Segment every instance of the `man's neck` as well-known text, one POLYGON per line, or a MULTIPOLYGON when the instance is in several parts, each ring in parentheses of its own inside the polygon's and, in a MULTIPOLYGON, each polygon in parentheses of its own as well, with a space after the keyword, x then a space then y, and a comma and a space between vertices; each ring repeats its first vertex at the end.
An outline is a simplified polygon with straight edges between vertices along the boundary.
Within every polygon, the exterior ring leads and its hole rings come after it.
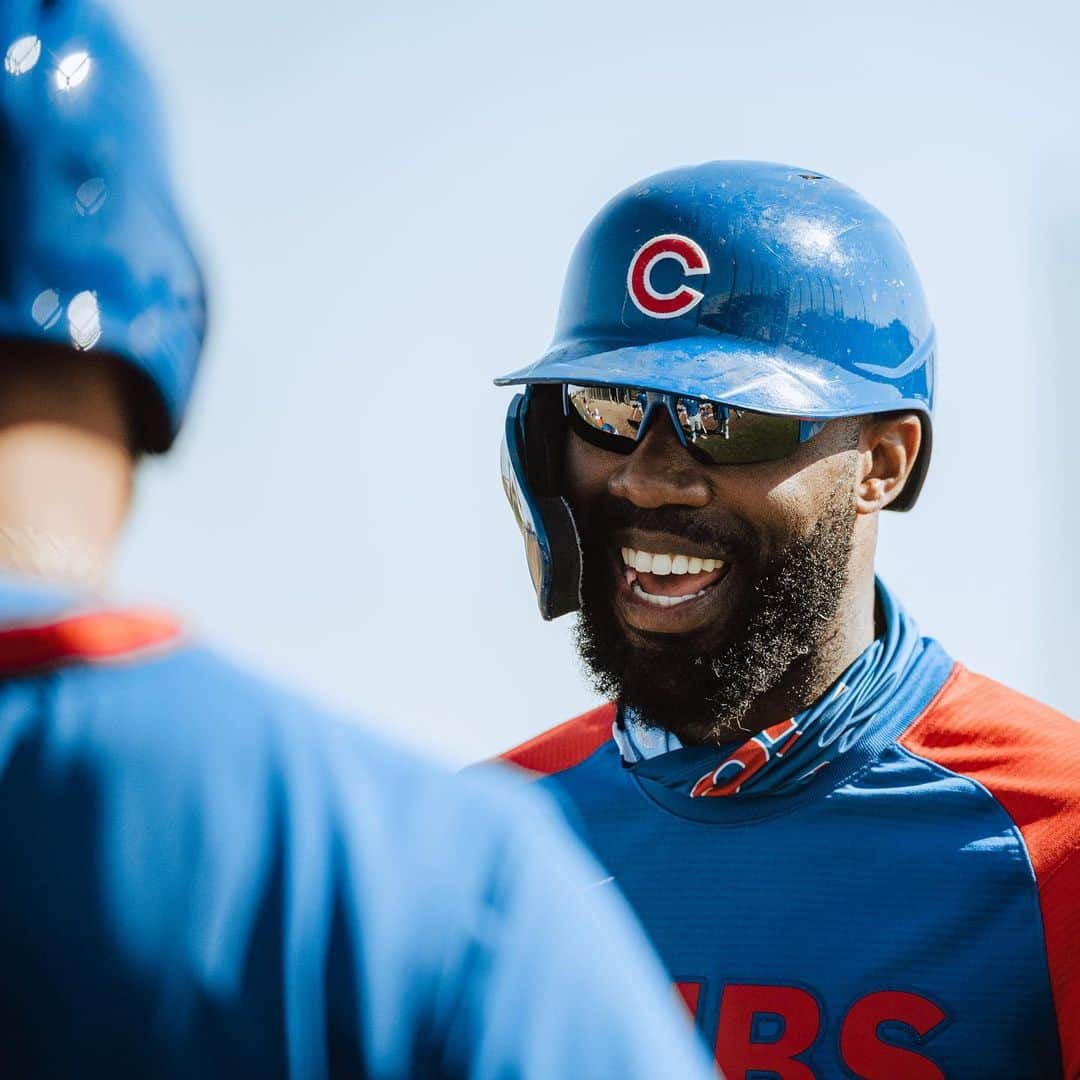
POLYGON ((32 422, 0 426, 0 567, 7 571, 80 586, 101 587, 107 576, 112 554, 130 498, 132 466, 129 454, 113 440, 67 425, 32 422))

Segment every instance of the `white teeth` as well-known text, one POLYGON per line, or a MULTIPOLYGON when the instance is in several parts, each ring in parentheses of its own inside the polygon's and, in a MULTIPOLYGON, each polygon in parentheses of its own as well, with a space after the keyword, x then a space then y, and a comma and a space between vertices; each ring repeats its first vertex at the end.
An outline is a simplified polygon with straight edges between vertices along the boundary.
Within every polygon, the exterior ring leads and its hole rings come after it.
POLYGON ((693 594, 678 596, 666 596, 650 594, 641 589, 639 583, 635 581, 632 586, 632 590, 636 596, 655 606, 662 607, 673 607, 704 595, 706 590, 701 590, 693 594))
MULTIPOLYGON (((695 574, 724 566, 723 559, 704 559, 679 554, 641 552, 626 546, 620 552, 624 563, 639 573, 649 573, 659 576, 671 574, 695 574)), ((641 587, 639 581, 633 580, 631 587, 635 596, 656 607, 673 607, 705 595, 708 587, 691 594, 669 596, 647 593, 641 587)))
POLYGON ((721 568, 725 565, 723 559, 693 557, 681 554, 665 553, 654 553, 636 550, 630 547, 622 547, 621 554, 624 564, 641 573, 651 573, 661 576, 671 574, 695 574, 721 568))

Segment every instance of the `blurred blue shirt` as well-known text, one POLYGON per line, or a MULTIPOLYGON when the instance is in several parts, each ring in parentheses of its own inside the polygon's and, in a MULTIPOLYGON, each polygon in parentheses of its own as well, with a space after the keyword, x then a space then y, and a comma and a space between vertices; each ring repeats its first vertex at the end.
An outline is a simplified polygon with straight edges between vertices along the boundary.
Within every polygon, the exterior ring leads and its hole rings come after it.
POLYGON ((6 1075, 508 1077, 704 1077, 710 1075, 668 985, 602 871, 568 842, 551 809, 514 780, 481 772, 455 778, 254 678, 168 630, 167 624, 132 613, 73 612, 71 596, 0 578, 0 935, 0 1018, 6 1038, 0 1055, 6 1075))

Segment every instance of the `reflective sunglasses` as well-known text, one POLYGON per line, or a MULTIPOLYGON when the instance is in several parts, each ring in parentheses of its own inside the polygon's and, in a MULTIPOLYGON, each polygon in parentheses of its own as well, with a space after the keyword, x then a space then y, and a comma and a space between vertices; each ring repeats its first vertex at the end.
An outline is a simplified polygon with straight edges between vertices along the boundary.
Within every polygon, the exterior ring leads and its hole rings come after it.
POLYGON ((780 460, 823 429, 825 422, 751 411, 695 397, 634 387, 563 384, 563 410, 574 431, 587 441, 603 449, 626 454, 633 451, 657 408, 666 409, 681 443, 696 459, 708 464, 747 464, 780 460))

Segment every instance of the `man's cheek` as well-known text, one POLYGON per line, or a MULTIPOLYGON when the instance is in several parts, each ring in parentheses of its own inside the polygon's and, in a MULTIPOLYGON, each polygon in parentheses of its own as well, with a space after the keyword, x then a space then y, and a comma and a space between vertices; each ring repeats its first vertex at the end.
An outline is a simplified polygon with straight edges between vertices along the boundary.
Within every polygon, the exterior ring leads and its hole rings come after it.
POLYGON ((814 459, 798 470, 778 477, 770 487, 761 507, 761 520, 768 523, 772 534, 792 539, 805 535, 820 518, 823 509, 831 504, 844 486, 852 486, 853 476, 851 454, 838 453, 814 459))
POLYGON ((596 460, 602 455, 572 433, 567 433, 563 469, 563 485, 565 493, 575 513, 585 511, 606 489, 608 470, 602 467, 602 461, 596 460))

